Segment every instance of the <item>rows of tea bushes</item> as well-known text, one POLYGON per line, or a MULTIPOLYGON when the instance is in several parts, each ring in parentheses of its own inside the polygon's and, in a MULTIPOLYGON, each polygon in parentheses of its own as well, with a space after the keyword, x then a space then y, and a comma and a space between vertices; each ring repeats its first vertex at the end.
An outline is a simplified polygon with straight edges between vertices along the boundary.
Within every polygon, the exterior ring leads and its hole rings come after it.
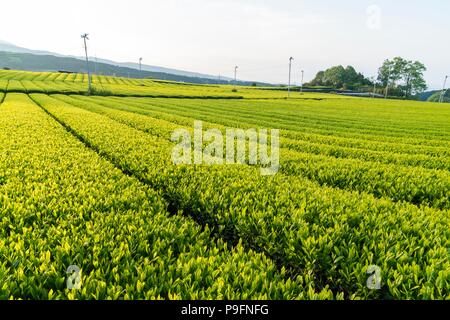
MULTIPOLYGON (((319 155, 307 153, 300 149, 301 152, 281 149, 281 169, 284 174, 304 176, 321 184, 343 189, 353 190, 370 193, 378 197, 386 197, 396 201, 404 201, 419 205, 424 205, 444 209, 450 208, 450 175, 449 171, 430 170, 419 167, 407 167, 376 162, 362 161, 355 159, 338 159, 325 155, 319 155)), ((127 107, 109 102, 103 105, 118 107, 122 110, 107 108, 95 103, 98 98, 86 98, 78 97, 78 100, 70 97, 58 96, 60 100, 68 102, 91 111, 102 113, 116 120, 130 125, 141 130, 169 139, 172 131, 181 125, 193 125, 194 118, 179 121, 175 123, 169 123, 147 117, 144 115, 132 113, 133 109, 126 111, 127 107)), ((204 124, 205 128, 218 128, 224 131, 225 127, 208 122, 204 124)), ((285 145, 285 140, 281 138, 281 143, 285 145)))
MULTIPOLYGON (((323 146, 338 148, 342 151, 342 148, 351 149, 358 151, 367 152, 378 151, 384 154, 390 153, 394 156, 413 156, 406 161, 405 164, 414 163, 414 156, 431 156, 426 158, 432 161, 436 161, 440 167, 446 167, 448 163, 448 154, 450 157, 450 152, 448 148, 444 146, 423 146, 419 140, 420 145, 366 140, 362 139, 338 137, 326 134, 321 134, 303 133, 298 131, 288 130, 282 130, 282 136, 286 142, 292 144, 306 142, 323 146)), ((83 97, 84 100, 92 103, 101 104, 109 107, 113 106, 122 110, 135 112, 149 115, 153 117, 161 118, 177 116, 177 120, 184 118, 191 122, 193 115, 201 120, 221 125, 233 125, 240 128, 252 128, 260 126, 262 124, 255 120, 243 120, 240 116, 227 117, 226 112, 218 110, 214 115, 210 112, 206 115, 196 110, 190 110, 190 101, 186 100, 171 100, 132 98, 94 97, 96 98, 83 97), (221 112, 221 117, 216 117, 217 112, 221 112)), ((218 104, 217 101, 206 100, 212 105, 218 104)), ((275 127, 273 122, 271 126, 265 126, 266 128, 275 127)), ((380 161, 383 157, 379 156, 376 161, 380 161)), ((415 161, 423 160, 419 158, 415 161)))
MULTIPOLYGON (((326 99, 319 101, 310 102, 310 100, 296 100, 294 109, 288 115, 283 117, 274 115, 282 112, 295 102, 290 101, 286 102, 281 100, 254 100, 248 99, 240 101, 228 101, 224 100, 212 101, 195 99, 188 101, 177 99, 167 101, 162 99, 127 98, 142 105, 159 106, 171 111, 194 112, 199 115, 216 115, 218 111, 223 113, 224 119, 256 124, 273 125, 280 129, 285 129, 289 133, 305 133, 353 139, 361 139, 365 141, 386 142, 429 148, 430 146, 445 147, 450 147, 449 140, 450 136, 447 132, 447 122, 450 116, 446 108, 440 110, 433 105, 427 108, 428 113, 425 115, 421 113, 411 115, 400 113, 391 116, 396 120, 393 125, 388 125, 384 127, 374 126, 371 120, 376 116, 371 113, 365 114, 356 119, 358 126, 350 120, 351 116, 346 113, 340 116, 341 110, 338 108, 333 110, 341 125, 337 125, 335 121, 328 120, 326 114, 322 114, 322 109, 328 105, 340 104, 342 109, 346 106, 350 110, 359 108, 360 100, 326 99), (269 113, 260 109, 262 103, 272 104, 273 111, 269 113), (426 125, 415 124, 417 121, 429 118, 431 114, 435 118, 426 125), (316 116, 309 116, 310 111, 304 112, 312 102, 315 107, 316 116), (244 105, 234 112, 232 105, 244 105), (405 122, 405 117, 415 119, 412 123, 405 122), (399 132, 395 132, 399 127, 403 129, 399 132)), ((389 122, 382 117, 382 121, 389 122)), ((390 147, 395 149, 395 144, 390 147)))
POLYGON ((7 90, 8 84, 8 80, 0 80, 0 93, 6 92, 7 90))
MULTIPOLYGON (((92 93, 98 95, 133 96, 171 98, 225 98, 238 99, 243 97, 250 98, 286 98, 286 92, 269 90, 262 90, 252 87, 240 87, 236 90, 233 86, 227 85, 211 85, 193 84, 169 81, 163 81, 147 79, 135 79, 112 77, 92 74, 93 87, 97 90, 92 93)), ((71 74, 52 72, 35 72, 4 70, 0 70, 0 80, 27 81, 45 83, 46 89, 43 93, 64 93, 87 94, 88 88, 88 78, 86 74, 71 74), (70 86, 71 90, 64 89, 62 86, 70 86), (80 87, 84 91, 79 91, 80 87)), ((14 86, 15 90, 10 92, 37 92, 35 91, 27 90, 27 87, 18 87, 14 86)), ((304 98, 298 93, 296 93, 297 98, 304 98)))
POLYGON ((450 264, 448 257, 450 242, 448 227, 450 220, 449 211, 416 206, 405 203, 395 203, 387 199, 377 199, 367 194, 337 190, 300 177, 281 174, 270 177, 260 177, 258 168, 247 166, 173 166, 170 158, 173 145, 167 139, 144 132, 100 114, 83 109, 45 95, 31 95, 33 100, 64 125, 88 146, 122 170, 127 172, 153 188, 161 191, 173 213, 181 211, 203 225, 208 225, 214 233, 230 243, 237 244, 241 241, 245 248, 263 252, 292 275, 307 275, 317 291, 327 286, 335 293, 343 294, 347 298, 449 298, 450 264), (379 266, 382 273, 382 290, 372 291, 366 287, 367 269, 371 265, 379 266))
MULTIPOLYGON (((208 228, 203 229, 191 219, 166 212, 167 205, 159 193, 119 170, 83 144, 24 94, 8 94, 0 109, 0 299, 322 299, 339 298, 343 295, 334 295, 326 288, 314 291, 313 279, 306 272, 297 277, 291 276, 262 254, 247 249, 239 242, 231 246, 219 239, 215 239, 208 228), (67 289, 68 268, 74 264, 81 269, 79 290, 67 289)), ((106 128, 97 127, 98 133, 106 128)))

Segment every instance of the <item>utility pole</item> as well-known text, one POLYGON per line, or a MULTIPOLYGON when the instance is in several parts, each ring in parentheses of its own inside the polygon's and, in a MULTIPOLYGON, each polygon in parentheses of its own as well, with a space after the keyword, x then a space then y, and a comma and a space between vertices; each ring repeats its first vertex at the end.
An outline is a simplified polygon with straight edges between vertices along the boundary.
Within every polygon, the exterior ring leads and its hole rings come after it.
POLYGON ((373 100, 375 98, 376 88, 376 78, 374 77, 372 78, 374 86, 373 87, 373 92, 372 96, 373 100))
POLYGON ((139 66, 140 76, 142 79, 142 62, 143 58, 141 58, 143 57, 139 58, 139 66))
POLYGON ((441 95, 439 101, 441 103, 445 102, 444 101, 445 94, 447 90, 446 89, 446 83, 449 76, 447 75, 445 78, 443 87, 441 95))
POLYGON ((81 34, 81 38, 85 39, 84 40, 84 44, 86 59, 86 64, 88 76, 88 93, 90 96, 91 92, 91 77, 89 69, 89 63, 87 47, 87 40, 89 40, 88 34, 86 33, 82 35, 81 34))
POLYGON ((238 66, 235 66, 234 77, 234 81, 236 86, 237 80, 237 72, 238 66))
POLYGON ((304 70, 301 70, 301 84, 300 93, 303 94, 303 90, 304 76, 304 70))
POLYGON ((288 98, 290 97, 290 93, 291 81, 291 74, 292 60, 294 60, 293 56, 292 58, 291 56, 289 59, 289 73, 288 88, 288 98))

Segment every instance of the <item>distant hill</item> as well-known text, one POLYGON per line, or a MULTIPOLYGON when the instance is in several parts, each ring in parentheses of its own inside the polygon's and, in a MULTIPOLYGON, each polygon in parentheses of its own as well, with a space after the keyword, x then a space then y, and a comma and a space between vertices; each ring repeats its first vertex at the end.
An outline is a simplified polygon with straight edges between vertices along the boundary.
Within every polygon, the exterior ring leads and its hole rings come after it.
MULTIPOLYGON (((38 71, 64 71, 76 73, 87 73, 86 61, 74 58, 60 57, 43 54, 39 55, 27 53, 22 53, 0 52, 0 68, 6 68, 15 70, 38 71)), ((230 82, 226 80, 217 80, 205 78, 184 76, 160 72, 142 71, 142 73, 136 69, 124 67, 98 62, 90 61, 89 66, 91 72, 97 74, 121 77, 140 78, 146 78, 185 82, 203 84, 229 84, 230 82)), ((253 82, 238 81, 237 85, 253 85, 253 82)), ((269 84, 259 83, 255 83, 260 86, 266 86, 269 84)))
POLYGON ((429 101, 427 100, 437 92, 442 92, 439 90, 433 90, 431 91, 426 91, 421 93, 416 96, 418 100, 423 101, 429 101))
MULTIPOLYGON (((74 58, 82 60, 86 59, 83 57, 62 55, 57 53, 47 51, 37 50, 33 50, 25 48, 0 40, 0 51, 16 53, 26 53, 38 55, 47 55, 59 57, 74 58)), ((218 76, 214 76, 205 74, 197 73, 168 68, 163 67, 153 66, 143 64, 142 67, 143 70, 152 72, 173 74, 178 75, 189 77, 207 78, 210 79, 220 80, 218 76)), ((136 63, 131 63, 127 62, 123 63, 105 59, 100 58, 90 57, 90 60, 112 65, 122 67, 137 69, 139 69, 139 65, 136 63)), ((230 78, 222 77, 221 80, 233 80, 230 78)))
MULTIPOLYGON (((86 67, 84 57, 67 56, 47 51, 28 49, 0 40, 0 68, 5 68, 33 71, 57 71, 62 70, 79 73, 86 72, 86 67)), ((90 69, 98 74, 137 78, 143 77, 175 81, 211 84, 228 84, 233 79, 204 74, 168 68, 147 65, 143 64, 142 67, 143 72, 139 74, 139 65, 136 63, 125 63, 117 62, 105 59, 91 57, 90 69)), ((255 83, 260 86, 269 84, 247 81, 238 81, 238 85, 251 85, 255 83)))
POLYGON ((59 55, 59 54, 46 51, 37 50, 33 50, 17 46, 8 42, 7 42, 0 40, 0 51, 18 53, 27 53, 39 55, 48 55, 61 56, 61 57, 64 55, 59 55))
MULTIPOLYGON (((155 66, 142 64, 142 70, 153 72, 161 73, 178 75, 188 77, 205 78, 207 79, 220 80, 223 82, 228 82, 234 80, 230 78, 221 76, 222 77, 199 73, 180 70, 169 68, 155 66)), ((130 62, 116 62, 108 59, 92 58, 93 61, 96 60, 103 63, 110 64, 122 67, 137 69, 139 69, 139 64, 130 62)))
MULTIPOLYGON (((439 102, 442 92, 442 90, 438 90, 440 91, 436 91, 429 97, 428 97, 427 101, 432 102, 439 102)), ((444 102, 450 103, 450 89, 446 91, 444 98, 444 102)))

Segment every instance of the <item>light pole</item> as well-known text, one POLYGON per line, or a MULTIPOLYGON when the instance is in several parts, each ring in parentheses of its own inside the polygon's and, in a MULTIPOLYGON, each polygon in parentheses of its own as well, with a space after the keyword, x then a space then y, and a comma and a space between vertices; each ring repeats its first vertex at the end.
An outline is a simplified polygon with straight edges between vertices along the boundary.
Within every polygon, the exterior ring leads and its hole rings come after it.
POLYGON ((301 82, 300 93, 303 94, 303 90, 304 76, 304 70, 301 70, 301 82))
POLYGON ((375 77, 371 78, 373 79, 373 85, 374 83, 373 90, 372 98, 375 98, 376 86, 376 79, 375 77))
POLYGON ((447 75, 445 78, 443 87, 439 101, 441 103, 445 102, 444 101, 444 99, 446 91, 446 83, 449 76, 447 75))
POLYGON ((140 76, 142 79, 142 62, 143 58, 141 58, 143 57, 139 58, 139 66, 140 76))
POLYGON ((291 74, 292 60, 294 60, 293 56, 292 58, 291 56, 289 59, 289 72, 288 87, 288 98, 290 97, 290 93, 291 79, 291 74))
POLYGON ((89 69, 89 64, 87 46, 87 40, 89 40, 88 34, 86 33, 82 35, 81 34, 81 38, 83 38, 84 42, 85 53, 86 57, 86 62, 88 77, 88 93, 90 96, 91 92, 91 77, 89 69))

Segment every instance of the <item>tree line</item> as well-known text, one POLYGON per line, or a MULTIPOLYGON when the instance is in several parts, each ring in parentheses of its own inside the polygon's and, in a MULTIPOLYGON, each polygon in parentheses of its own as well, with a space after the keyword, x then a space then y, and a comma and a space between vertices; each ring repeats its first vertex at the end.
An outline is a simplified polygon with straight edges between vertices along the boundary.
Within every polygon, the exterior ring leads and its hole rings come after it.
POLYGON ((427 86, 423 73, 427 70, 424 64, 419 61, 408 60, 401 57, 396 57, 390 60, 386 59, 378 71, 377 78, 367 78, 361 73, 356 71, 354 67, 350 66, 345 67, 341 65, 332 67, 324 71, 318 72, 315 78, 305 85, 317 87, 331 87, 335 89, 361 91, 372 91, 375 84, 376 92, 384 94, 387 87, 389 96, 410 98, 426 90, 427 86))

